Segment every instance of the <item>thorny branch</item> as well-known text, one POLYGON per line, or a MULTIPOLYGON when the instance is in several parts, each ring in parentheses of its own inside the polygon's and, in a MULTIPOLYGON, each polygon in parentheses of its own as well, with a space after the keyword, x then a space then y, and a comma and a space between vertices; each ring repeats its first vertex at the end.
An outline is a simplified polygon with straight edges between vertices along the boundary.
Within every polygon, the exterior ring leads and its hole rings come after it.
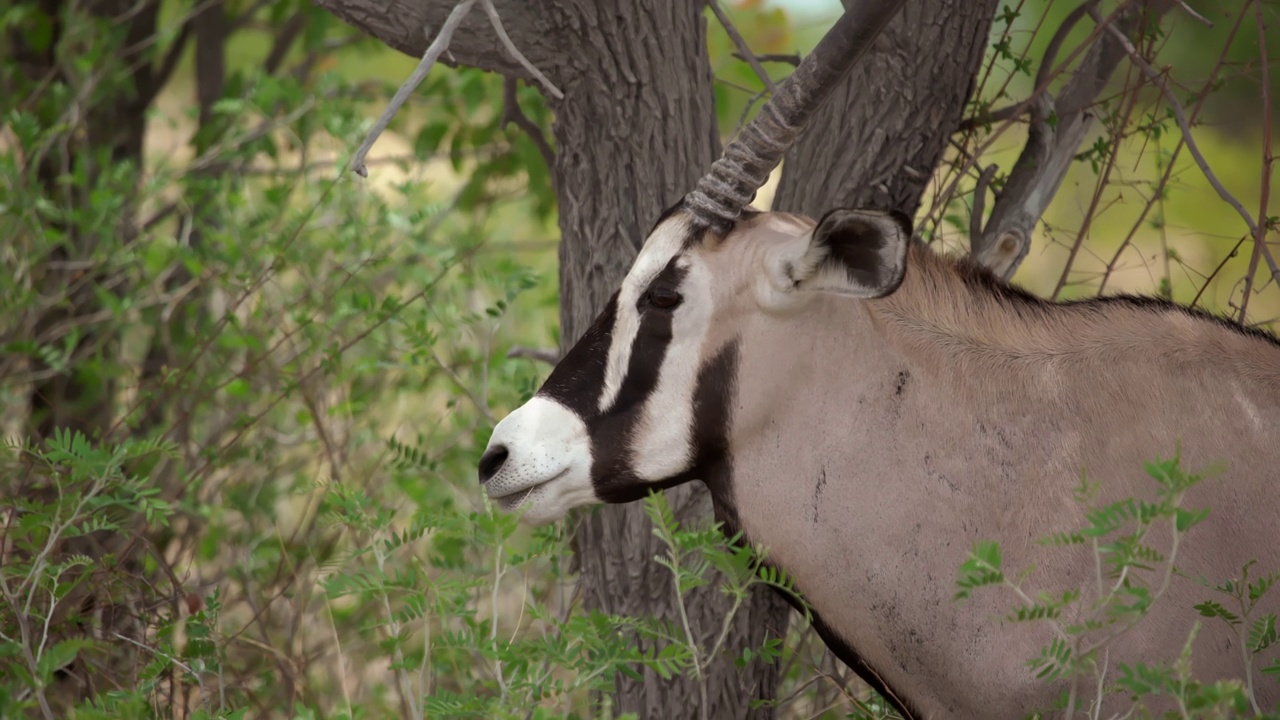
MULTIPOLYGON (((1104 21, 1098 15, 1097 0, 1086 0, 1066 17, 1050 39, 1035 79, 1038 94, 1007 113, 1016 117, 1024 106, 1031 111, 1026 144, 992 209, 991 215, 982 232, 971 235, 972 257, 1005 279, 1012 276, 1030 248, 1032 232, 1062 183, 1093 120, 1090 108, 1104 88, 1125 53, 1113 38, 1117 36, 1128 42, 1127 34, 1139 31, 1144 14, 1151 13, 1157 17, 1167 10, 1168 4, 1144 1, 1120 8, 1104 21), (1070 31, 1087 14, 1093 16, 1108 32, 1097 32, 1082 61, 1055 98, 1046 88, 1060 70, 1056 61, 1062 45, 1070 31)), ((975 229, 983 221, 976 211, 970 223, 975 229)))
MULTIPOLYGON (((1187 148, 1206 179, 1222 199, 1235 209, 1256 239, 1255 251, 1260 252, 1267 261, 1273 280, 1280 282, 1280 269, 1265 241, 1266 217, 1261 225, 1253 218, 1240 201, 1229 192, 1211 169, 1194 138, 1184 110, 1169 84, 1160 82, 1161 73, 1146 61, 1127 38, 1113 27, 1108 27, 1107 31, 1117 39, 1131 61, 1161 90, 1173 113, 1184 138, 1187 148)), ((1090 16, 1099 21, 1096 11, 1092 11, 1090 16)), ((1268 147, 1267 165, 1269 169, 1270 151, 1268 147)))
MULTIPOLYGON (((1164 164, 1165 168, 1154 189, 1138 216, 1132 224, 1129 232, 1116 250, 1103 273, 1097 289, 1098 295, 1103 293, 1123 254, 1131 244, 1135 236, 1156 204, 1163 203, 1164 194, 1177 166, 1177 160, 1185 144, 1185 140, 1180 134, 1178 142, 1164 164)), ((1189 125, 1194 125, 1210 93, 1210 89, 1216 85, 1227 56, 1247 12, 1247 6, 1242 11, 1229 31, 1219 56, 1208 77, 1194 95, 1196 101, 1189 114, 1189 125)), ((1223 268, 1228 260, 1236 255, 1233 248, 1206 278, 1205 282, 1191 303, 1192 307, 1197 305, 1202 294, 1208 287, 1209 283, 1223 268)), ((1163 255, 1165 263, 1165 281, 1170 281, 1168 268, 1169 254, 1166 247, 1163 255)))

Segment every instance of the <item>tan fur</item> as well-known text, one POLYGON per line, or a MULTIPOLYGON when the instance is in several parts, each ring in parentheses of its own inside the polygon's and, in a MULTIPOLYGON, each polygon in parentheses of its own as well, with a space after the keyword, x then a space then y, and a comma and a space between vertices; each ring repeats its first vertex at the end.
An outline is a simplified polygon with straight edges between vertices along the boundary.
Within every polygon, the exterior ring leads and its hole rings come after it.
MULTIPOLYGON (((731 436, 736 503, 743 531, 793 577, 817 612, 926 717, 1011 718, 1052 705, 1063 688, 1035 679, 1024 663, 1053 637, 1042 624, 1010 624, 1000 619, 1018 604, 1014 595, 993 588, 962 604, 952 601, 956 571, 975 540, 999 540, 1010 575, 1035 564, 1028 588, 1054 591, 1091 585, 1095 570, 1091 551, 1040 548, 1033 540, 1055 531, 1077 529, 1084 520, 1071 494, 1083 469, 1102 485, 1104 498, 1154 497, 1158 485, 1143 473, 1143 461, 1171 456, 1180 440, 1185 467, 1193 471, 1223 460, 1227 471, 1190 491, 1183 506, 1214 508, 1209 520, 1192 531, 1177 555, 1180 570, 1216 583, 1237 575, 1243 562, 1257 557, 1257 573, 1280 571, 1280 437, 1280 347, 1178 311, 1113 303, 1071 306, 1026 304, 997 297, 925 247, 913 248, 904 284, 888 298, 866 302, 820 294, 793 312, 764 312, 753 299, 760 266, 780 244, 803 242, 811 220, 767 213, 742 224, 726 239, 689 250, 712 271, 716 312, 704 350, 711 352, 733 338, 741 342, 741 363, 731 436)), ((1150 617, 1114 643, 1108 663, 1176 659, 1194 621, 1205 621, 1193 649, 1200 680, 1244 676, 1238 639, 1219 621, 1199 618, 1192 604, 1224 596, 1176 577, 1150 617)), ((1268 709, 1280 702, 1275 680, 1255 673, 1260 699, 1268 709)), ((1257 613, 1280 611, 1280 591, 1273 591, 1257 613)), ((1160 531, 1153 542, 1167 551, 1168 534, 1160 531)), ((1107 711, 1124 705, 1111 695, 1107 711)))

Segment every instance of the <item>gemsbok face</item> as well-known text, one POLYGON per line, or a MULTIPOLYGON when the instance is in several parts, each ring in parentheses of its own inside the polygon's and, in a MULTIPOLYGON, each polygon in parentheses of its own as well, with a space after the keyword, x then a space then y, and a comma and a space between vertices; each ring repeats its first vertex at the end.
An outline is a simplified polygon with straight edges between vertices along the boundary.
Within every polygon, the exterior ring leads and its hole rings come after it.
MULTIPOLYGON (((657 222, 621 287, 585 335, 562 360, 535 396, 497 425, 480 463, 480 479, 487 493, 505 511, 521 511, 526 522, 543 523, 559 519, 573 507, 604 502, 626 502, 695 478, 711 483, 725 479, 729 411, 736 373, 740 331, 758 316, 784 322, 788 315, 802 313, 821 296, 872 299, 892 292, 902 282, 911 232, 909 221, 898 214, 836 210, 818 222, 782 213, 749 214, 723 238, 705 227, 679 204, 657 222)), ((740 424, 764 419, 748 416, 735 418, 740 424)))

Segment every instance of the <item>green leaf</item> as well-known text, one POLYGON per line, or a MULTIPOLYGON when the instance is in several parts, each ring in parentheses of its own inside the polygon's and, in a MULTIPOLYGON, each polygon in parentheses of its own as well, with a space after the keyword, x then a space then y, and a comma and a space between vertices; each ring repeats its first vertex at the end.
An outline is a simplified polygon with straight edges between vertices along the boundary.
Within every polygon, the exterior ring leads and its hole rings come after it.
POLYGON ((1247 646, 1251 653, 1256 654, 1275 644, 1277 639, 1276 620, 1276 614, 1268 614, 1254 620, 1250 628, 1247 646))
POLYGON ((49 682, 54 672, 73 662, 83 648, 91 647, 91 641, 84 639, 69 639, 57 643, 46 650, 40 657, 37 664, 38 672, 45 683, 49 682))
POLYGON ((1208 517, 1210 510, 1208 507, 1200 510, 1191 510, 1179 508, 1176 511, 1176 527, 1178 532, 1185 532, 1208 517))
POLYGON ((1193 606, 1203 617, 1217 617, 1222 619, 1233 626, 1241 622, 1240 618, 1215 601, 1210 600, 1193 606))

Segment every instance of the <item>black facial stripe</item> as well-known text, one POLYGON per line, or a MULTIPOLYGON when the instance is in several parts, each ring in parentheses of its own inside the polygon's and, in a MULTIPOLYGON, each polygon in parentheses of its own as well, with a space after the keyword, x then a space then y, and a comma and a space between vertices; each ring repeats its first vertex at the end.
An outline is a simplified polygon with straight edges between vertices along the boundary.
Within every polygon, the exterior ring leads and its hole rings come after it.
POLYGON ((736 394, 737 372, 739 364, 739 343, 735 340, 722 347, 711 360, 700 369, 695 390, 693 414, 690 430, 695 451, 695 462, 689 474, 702 479, 711 493, 717 517, 725 521, 731 519, 737 527, 737 508, 732 486, 732 461, 729 439, 732 403, 736 394))
POLYGON ((581 417, 588 424, 598 413, 597 406, 605 381, 605 373, 613 330, 617 315, 618 293, 615 293, 592 325, 556 366, 537 394, 558 402, 581 417))
POLYGON ((693 480, 702 480, 710 490, 717 519, 734 528, 738 527, 736 507, 730 482, 732 462, 728 441, 730 426, 730 410, 735 393, 738 361, 738 343, 731 342, 718 351, 713 359, 703 364, 696 381, 693 412, 690 429, 694 458, 690 469, 658 482, 639 480, 627 465, 631 459, 624 455, 619 458, 619 465, 612 475, 604 474, 602 466, 593 467, 593 482, 601 500, 613 503, 630 502, 644 498, 650 490, 670 488, 693 480))
POLYGON ((652 287, 660 285, 673 288, 679 287, 687 271, 677 266, 674 256, 664 269, 653 279, 640 296, 640 325, 633 341, 627 369, 612 407, 624 413, 629 409, 638 409, 637 405, 644 402, 656 387, 664 358, 672 339, 674 314, 646 307, 644 299, 652 287))
MULTIPOLYGON (((646 484, 635 475, 630 441, 640 420, 645 401, 652 395, 657 386, 665 356, 673 337, 673 313, 650 308, 641 312, 638 330, 633 340, 627 368, 616 397, 610 407, 590 424, 593 456, 591 476, 598 497, 607 502, 628 502, 645 496, 653 484, 646 484)), ((678 288, 687 271, 678 266, 674 256, 641 294, 641 299, 653 285, 661 284, 678 288)))

